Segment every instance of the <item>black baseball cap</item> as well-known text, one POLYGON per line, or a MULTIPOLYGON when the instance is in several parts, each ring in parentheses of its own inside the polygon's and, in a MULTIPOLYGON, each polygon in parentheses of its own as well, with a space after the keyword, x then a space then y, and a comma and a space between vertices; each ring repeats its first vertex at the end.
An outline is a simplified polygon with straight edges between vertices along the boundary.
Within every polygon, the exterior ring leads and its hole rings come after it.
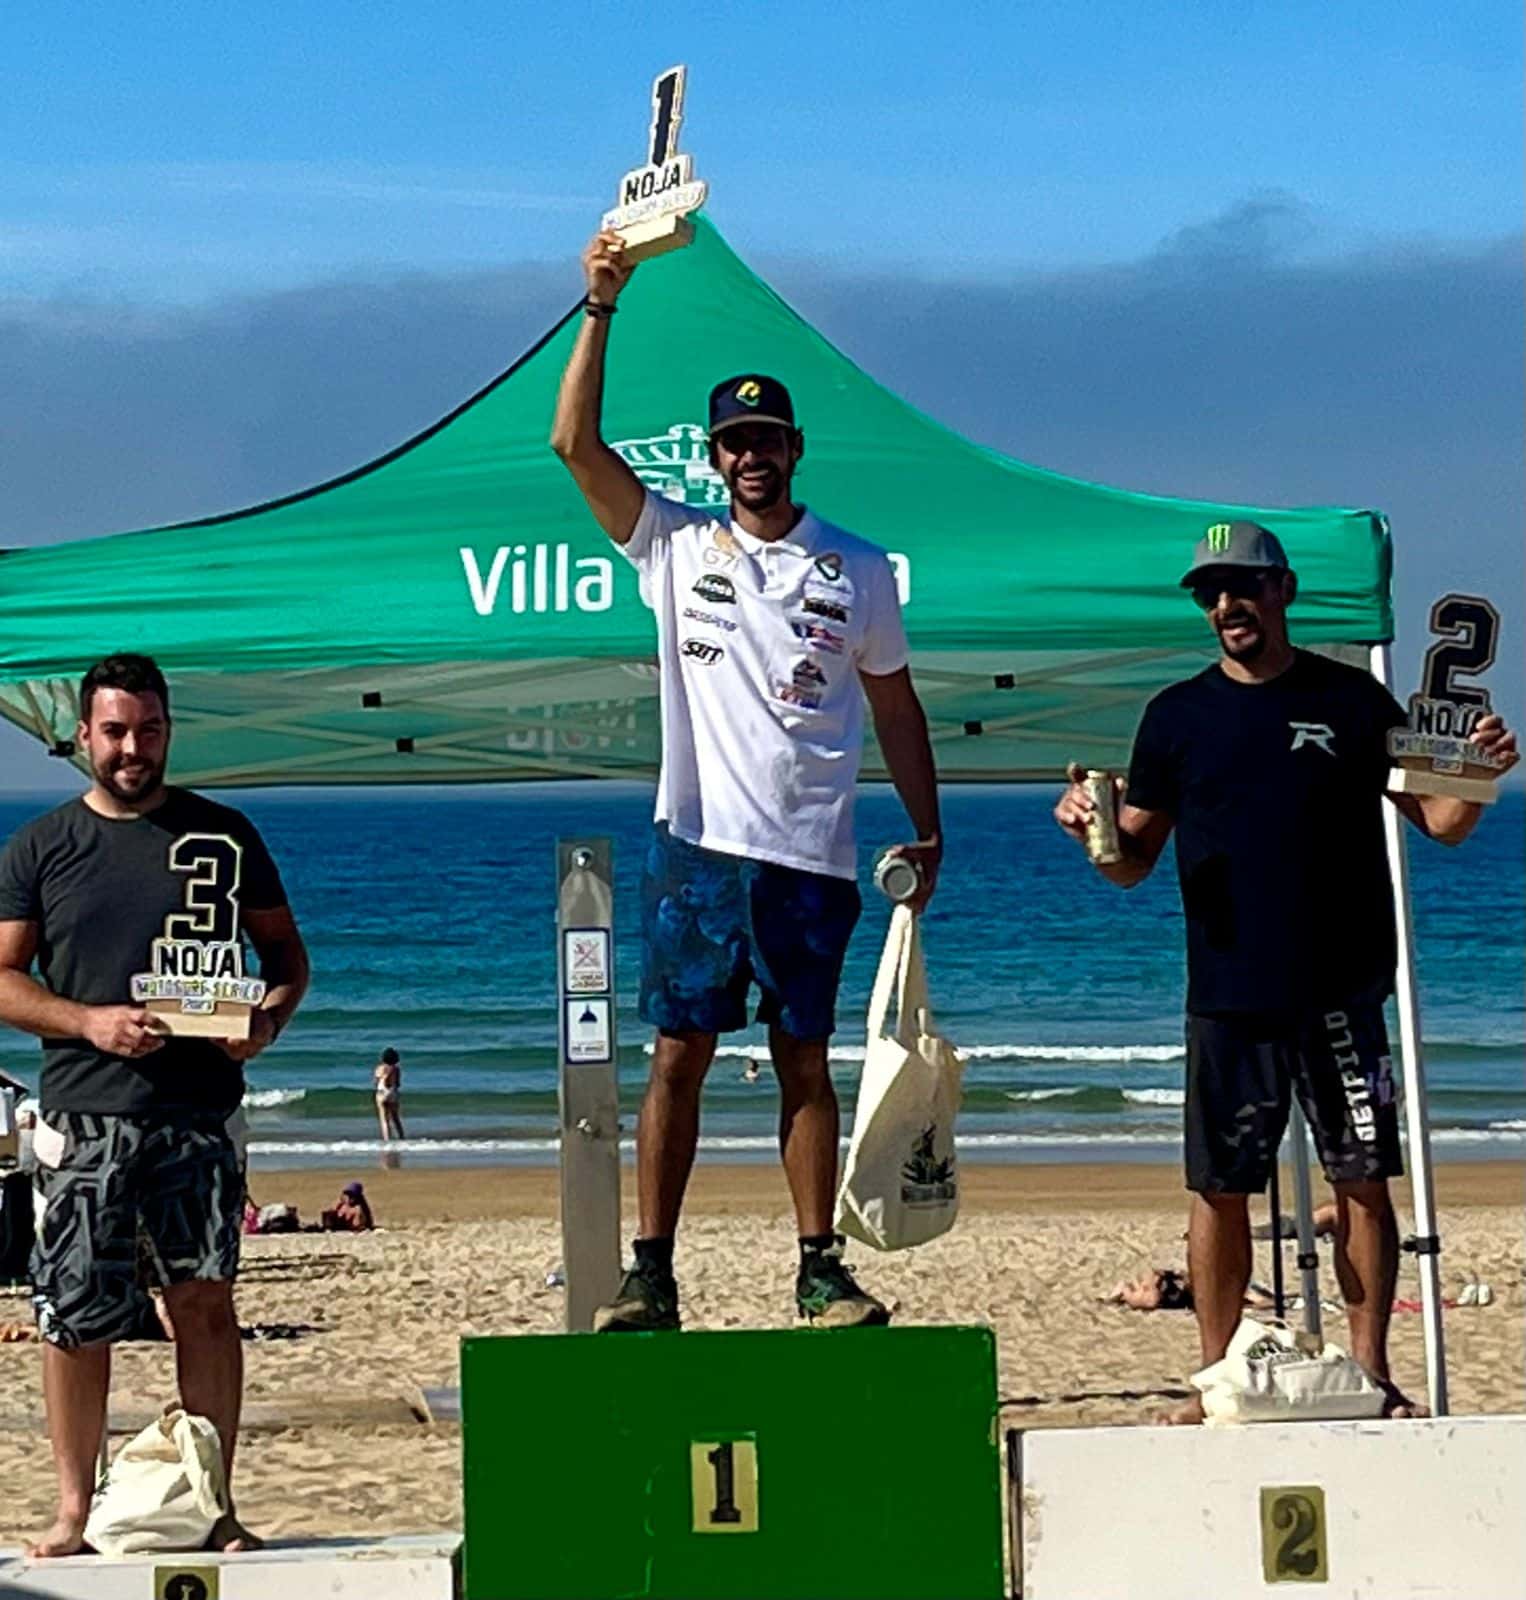
POLYGON ((1226 568, 1245 568, 1261 570, 1290 570, 1285 550, 1276 536, 1263 526, 1245 519, 1212 524, 1196 543, 1192 565, 1180 581, 1180 587, 1193 588, 1205 573, 1226 568))
POLYGON ((795 427, 793 404, 787 388, 776 379, 760 374, 741 374, 725 380, 713 388, 709 397, 709 430, 712 435, 738 423, 751 422, 776 424, 793 431, 795 427))

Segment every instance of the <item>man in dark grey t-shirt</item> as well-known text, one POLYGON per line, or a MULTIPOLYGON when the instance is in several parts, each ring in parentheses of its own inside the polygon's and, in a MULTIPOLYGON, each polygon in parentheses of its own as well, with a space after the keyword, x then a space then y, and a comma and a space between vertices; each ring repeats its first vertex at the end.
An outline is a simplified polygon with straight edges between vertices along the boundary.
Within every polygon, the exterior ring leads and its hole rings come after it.
MULTIPOLYGON (((216 1424, 230 1471, 242 1393, 242 1347, 232 1299, 243 1198, 239 1163, 225 1125, 244 1095, 242 1064, 275 1039, 306 991, 309 964, 277 870, 254 825, 238 812, 164 783, 170 727, 168 688, 156 665, 145 656, 119 654, 92 666, 81 683, 78 740, 94 779, 85 795, 19 828, 0 853, 0 1020, 42 1038, 41 1115, 33 1143, 43 1208, 32 1264, 33 1296, 44 1344, 44 1382, 61 1498, 56 1522, 28 1552, 35 1557, 65 1556, 81 1550, 107 1405, 111 1345, 141 1326, 144 1292, 137 1273, 139 1236, 149 1247, 174 1331, 182 1405, 216 1424), (155 942, 238 968, 245 935, 256 951, 267 990, 244 1039, 167 1037, 153 1012, 131 1001, 134 975, 153 972, 155 942)), ((242 1549, 257 1543, 234 1519, 231 1513, 212 1535, 217 1549, 242 1549)))

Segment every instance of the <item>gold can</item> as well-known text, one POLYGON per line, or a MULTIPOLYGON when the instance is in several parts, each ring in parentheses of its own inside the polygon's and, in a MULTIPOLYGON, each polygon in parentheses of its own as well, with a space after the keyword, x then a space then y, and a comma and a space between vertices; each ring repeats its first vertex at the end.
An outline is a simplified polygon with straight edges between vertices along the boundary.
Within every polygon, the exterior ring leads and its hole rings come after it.
POLYGON ((1090 861, 1098 865, 1118 864, 1123 858, 1118 826, 1117 790, 1114 775, 1110 771, 1099 769, 1086 769, 1080 778, 1093 808, 1085 829, 1085 844, 1090 861))

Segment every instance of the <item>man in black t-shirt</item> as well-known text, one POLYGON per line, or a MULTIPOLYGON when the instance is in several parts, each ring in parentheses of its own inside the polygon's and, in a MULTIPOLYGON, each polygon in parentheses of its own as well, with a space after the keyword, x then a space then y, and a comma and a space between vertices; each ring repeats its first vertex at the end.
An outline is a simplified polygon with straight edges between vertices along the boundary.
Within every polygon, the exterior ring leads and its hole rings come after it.
MULTIPOLYGON (((1187 933, 1187 1082, 1185 1124, 1186 1184, 1193 1194, 1188 1257, 1205 1366, 1222 1358, 1238 1322, 1252 1261, 1246 1197, 1265 1190, 1296 1092, 1337 1199, 1336 1268, 1350 1316, 1353 1353, 1386 1391, 1389 1415, 1416 1414, 1389 1375, 1385 1341, 1398 1263, 1398 1234, 1386 1181, 1402 1172, 1397 1111, 1383 1012, 1393 981, 1397 946, 1381 813, 1388 771, 1387 732, 1406 718, 1393 696, 1369 673, 1291 646, 1285 617, 1298 585, 1276 536, 1252 522, 1232 522, 1209 529, 1183 579, 1219 637, 1221 660, 1152 699, 1138 729, 1118 826, 1124 859, 1097 870, 1124 888, 1148 876, 1173 830, 1187 933)), ((1457 845, 1476 825, 1481 806, 1444 797, 1389 794, 1387 798, 1427 837, 1457 845)), ((1054 808, 1061 829, 1082 840, 1093 803, 1075 782, 1054 808)), ((1477 743, 1514 758, 1515 738, 1495 715, 1477 723, 1477 743)), ((1195 1400, 1169 1420, 1201 1421, 1201 1404, 1195 1400)))
MULTIPOLYGON (((242 1064, 274 1040, 297 1007, 307 984, 308 962, 276 867, 253 825, 238 812, 164 783, 170 730, 168 687, 149 657, 119 654, 92 666, 81 683, 77 746, 88 756, 93 782, 85 795, 19 828, 0 853, 0 1020, 42 1038, 41 1113, 33 1143, 43 1208, 32 1262, 33 1296, 44 1344, 44 1383, 61 1496, 57 1521, 29 1551, 40 1558, 73 1554, 82 1544, 107 1406, 111 1344, 141 1327, 145 1296, 137 1271, 140 1235, 147 1243, 175 1333, 181 1402, 215 1423, 230 1471, 241 1400, 242 1346, 233 1306, 243 1195, 238 1159, 225 1125, 244 1093, 242 1064), (134 975, 153 972, 156 940, 221 971, 241 970, 243 936, 253 945, 267 989, 246 1040, 166 1037, 152 1012, 130 1001, 134 975)), ((212 1537, 217 1548, 240 1549, 255 1543, 229 1512, 212 1537)))

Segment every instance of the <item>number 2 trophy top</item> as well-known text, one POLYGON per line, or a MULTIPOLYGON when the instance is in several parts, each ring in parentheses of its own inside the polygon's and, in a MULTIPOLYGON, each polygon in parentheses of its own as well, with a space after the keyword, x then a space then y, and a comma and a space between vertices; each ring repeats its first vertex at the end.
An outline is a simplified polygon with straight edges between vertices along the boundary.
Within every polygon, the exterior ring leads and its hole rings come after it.
POLYGON ((619 185, 620 203, 602 217, 602 228, 618 231, 624 240, 624 261, 633 264, 691 243, 695 233, 687 215, 705 203, 707 183, 693 178, 693 157, 675 152, 681 120, 687 68, 680 64, 660 74, 652 85, 652 119, 647 163, 625 174, 619 185))
POLYGON ((1455 678, 1476 676, 1494 664, 1500 621, 1496 608, 1486 599, 1453 593, 1436 600, 1430 614, 1430 628, 1437 637, 1425 656, 1421 690, 1410 699, 1408 725, 1388 733, 1388 749, 1396 764, 1387 787, 1394 792, 1446 796, 1487 805, 1496 799, 1496 780, 1511 761, 1473 743, 1470 737, 1480 718, 1491 713, 1490 691, 1481 684, 1460 684, 1455 678))

